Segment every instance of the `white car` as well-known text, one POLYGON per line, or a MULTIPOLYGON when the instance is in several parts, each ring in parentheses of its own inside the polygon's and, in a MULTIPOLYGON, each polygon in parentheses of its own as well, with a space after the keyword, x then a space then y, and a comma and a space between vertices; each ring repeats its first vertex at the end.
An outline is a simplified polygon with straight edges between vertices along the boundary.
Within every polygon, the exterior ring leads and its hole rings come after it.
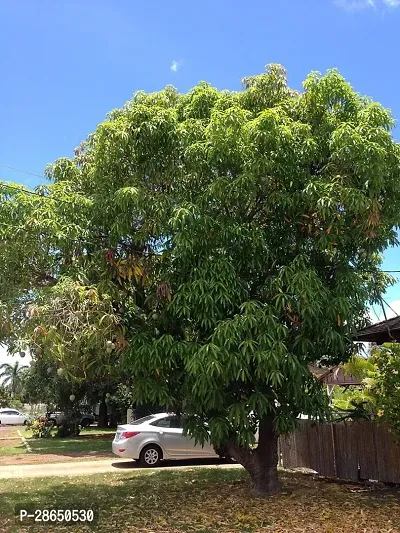
POLYGON ((12 408, 2 408, 0 411, 0 425, 25 425, 29 419, 28 415, 17 410, 12 408))
POLYGON ((121 457, 138 460, 145 467, 155 467, 164 459, 184 459, 215 458, 219 457, 210 443, 196 444, 193 437, 183 435, 182 418, 170 413, 160 413, 141 418, 129 424, 118 426, 112 445, 112 452, 121 457))

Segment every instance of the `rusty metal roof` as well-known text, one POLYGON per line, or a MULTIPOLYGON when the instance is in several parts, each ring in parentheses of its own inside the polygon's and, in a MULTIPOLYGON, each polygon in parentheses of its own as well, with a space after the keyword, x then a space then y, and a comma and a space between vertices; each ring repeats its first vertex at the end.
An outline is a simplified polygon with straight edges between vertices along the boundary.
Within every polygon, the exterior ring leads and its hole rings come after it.
POLYGON ((376 342, 377 344, 381 344, 388 342, 400 341, 400 317, 395 317, 390 319, 374 324, 363 329, 358 332, 355 337, 355 340, 362 342, 376 342))

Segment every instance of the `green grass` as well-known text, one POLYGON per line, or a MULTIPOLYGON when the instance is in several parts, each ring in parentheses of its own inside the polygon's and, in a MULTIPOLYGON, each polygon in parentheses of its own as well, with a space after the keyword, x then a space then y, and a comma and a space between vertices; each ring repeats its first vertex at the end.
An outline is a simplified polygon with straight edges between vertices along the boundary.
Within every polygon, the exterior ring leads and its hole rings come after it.
POLYGON ((204 468, 171 471, 160 468, 156 470, 138 471, 125 470, 118 473, 81 477, 2 480, 0 484, 0 531, 6 533, 17 533, 50 531, 75 533, 89 531, 104 533, 151 533, 262 533, 355 533, 361 531, 368 533, 397 533, 400 522, 400 498, 397 492, 369 490, 358 486, 323 482, 304 475, 285 472, 281 473, 282 483, 293 493, 267 499, 256 498, 251 495, 249 479, 245 471, 239 468, 211 469, 204 468), (99 518, 93 529, 79 525, 64 526, 60 525, 49 529, 41 527, 24 527, 15 523, 13 507, 33 505, 37 508, 82 509, 99 508, 99 518))
POLYGON ((8 441, 0 441, 1 446, 0 447, 0 458, 1 456, 10 455, 19 455, 27 453, 26 447, 20 442, 18 444, 11 441, 9 446, 7 446, 3 445, 8 441))
POLYGON ((112 455, 111 447, 112 437, 116 430, 111 430, 103 431, 96 428, 84 429, 78 437, 58 438, 54 436, 47 438, 33 438, 30 430, 23 433, 28 442, 34 454, 52 454, 59 455, 82 454, 80 455, 101 453, 101 457, 107 454, 112 455), (98 434, 100 438, 96 438, 98 434))
POLYGON ((82 435, 96 434, 103 435, 114 435, 116 431, 116 428, 98 428, 95 426, 89 426, 89 427, 82 429, 81 434, 82 435))
POLYGON ((68 453, 79 453, 108 452, 111 454, 111 440, 101 439, 102 440, 92 439, 83 440, 78 437, 70 438, 60 438, 53 437, 46 439, 35 439, 31 438, 27 439, 33 453, 42 454, 57 454, 68 455, 68 453))
POLYGON ((0 432, 0 457, 2 456, 19 455, 24 454, 27 452, 26 448, 23 444, 18 434, 19 428, 22 432, 24 430, 21 428, 9 426, 9 427, 4 428, 4 426, 0 432))

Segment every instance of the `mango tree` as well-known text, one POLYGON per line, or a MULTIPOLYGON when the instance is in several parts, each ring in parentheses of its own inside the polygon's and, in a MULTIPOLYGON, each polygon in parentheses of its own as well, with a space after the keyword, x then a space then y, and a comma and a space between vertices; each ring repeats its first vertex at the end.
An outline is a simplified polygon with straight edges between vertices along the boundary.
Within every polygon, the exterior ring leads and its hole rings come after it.
POLYGON ((7 341, 17 349, 22 342, 59 360, 77 380, 104 372, 127 371, 133 380, 136 402, 160 404, 185 414, 186 430, 200 442, 210 438, 217 449, 235 458, 249 471, 257 494, 279 493, 277 435, 292 430, 300 413, 322 421, 327 407, 326 395, 308 369, 308 364, 332 364, 344 361, 351 355, 353 333, 366 322, 366 305, 376 299, 391 280, 380 271, 380 252, 397 242, 395 229, 400 219, 400 149, 392 137, 393 118, 381 105, 356 93, 337 71, 309 74, 300 93, 288 88, 284 68, 272 64, 260 75, 244 79, 242 92, 219 91, 203 81, 184 95, 171 87, 153 94, 138 93, 121 109, 113 110, 69 159, 61 158, 47 169, 50 184, 39 188, 36 195, 1 184, 0 231, 0 298, 3 318, 0 341, 7 341), (258 428, 258 446, 253 437, 258 428))

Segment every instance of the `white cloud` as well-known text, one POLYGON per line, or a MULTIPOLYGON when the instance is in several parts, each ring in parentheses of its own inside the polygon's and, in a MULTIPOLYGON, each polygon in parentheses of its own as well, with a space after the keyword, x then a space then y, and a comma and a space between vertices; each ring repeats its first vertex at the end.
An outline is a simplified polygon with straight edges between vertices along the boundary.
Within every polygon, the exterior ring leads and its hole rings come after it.
MULTIPOLYGON (((394 300, 387 305, 385 305, 385 311, 387 319, 393 318, 400 315, 400 299, 394 300)), ((374 311, 370 310, 369 312, 372 323, 380 322, 386 320, 382 310, 381 306, 374 306, 374 311)))
POLYGON ((385 7, 393 8, 400 7, 400 0, 333 0, 334 4, 338 7, 346 11, 358 11, 370 8, 376 9, 380 8, 385 7))
POLYGON ((334 0, 335 5, 347 11, 352 11, 361 10, 367 8, 376 8, 376 0, 334 0))
POLYGON ((173 60, 171 65, 170 70, 174 72, 177 72, 181 66, 181 62, 174 60, 173 60))

